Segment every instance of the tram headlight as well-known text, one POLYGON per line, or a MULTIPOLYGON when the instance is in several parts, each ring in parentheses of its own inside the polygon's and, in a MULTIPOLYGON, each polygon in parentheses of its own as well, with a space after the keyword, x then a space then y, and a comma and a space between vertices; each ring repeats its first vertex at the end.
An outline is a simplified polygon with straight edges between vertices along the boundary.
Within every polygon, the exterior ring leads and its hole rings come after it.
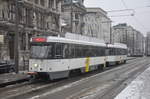
POLYGON ((34 67, 37 68, 38 66, 38 64, 34 64, 34 67))

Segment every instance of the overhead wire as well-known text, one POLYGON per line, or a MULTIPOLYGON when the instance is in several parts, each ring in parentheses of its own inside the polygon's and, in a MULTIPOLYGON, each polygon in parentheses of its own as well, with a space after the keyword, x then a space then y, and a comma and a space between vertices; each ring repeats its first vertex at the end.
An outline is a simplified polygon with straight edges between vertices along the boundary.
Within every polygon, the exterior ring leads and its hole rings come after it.
MULTIPOLYGON (((135 15, 131 17, 135 17, 132 19, 134 19, 136 23, 137 23, 145 29, 145 26, 139 21, 135 15)), ((128 7, 125 2, 124 0, 121 0, 122 3, 127 10, 128 8, 128 7)), ((133 10, 134 12, 135 14, 135 10, 133 10)))
POLYGON ((122 3, 127 10, 128 8, 126 4, 124 1, 125 0, 121 0, 122 3))
POLYGON ((116 10, 106 11, 110 13, 113 12, 121 12, 125 11, 123 12, 128 11, 133 11, 133 9, 123 9, 119 10, 116 10))

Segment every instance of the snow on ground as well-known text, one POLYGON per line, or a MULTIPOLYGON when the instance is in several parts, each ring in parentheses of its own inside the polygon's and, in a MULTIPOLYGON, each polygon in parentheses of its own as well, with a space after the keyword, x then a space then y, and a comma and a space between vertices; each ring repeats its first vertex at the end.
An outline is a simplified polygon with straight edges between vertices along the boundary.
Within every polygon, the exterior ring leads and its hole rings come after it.
POLYGON ((139 76, 126 87, 119 95, 114 98, 117 99, 150 99, 150 68, 149 68, 146 70, 139 76))

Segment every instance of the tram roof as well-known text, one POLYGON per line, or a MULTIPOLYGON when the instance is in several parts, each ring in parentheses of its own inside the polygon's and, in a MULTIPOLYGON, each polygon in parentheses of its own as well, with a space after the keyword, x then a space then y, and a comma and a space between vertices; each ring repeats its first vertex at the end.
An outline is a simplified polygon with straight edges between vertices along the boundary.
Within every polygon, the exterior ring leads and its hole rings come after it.
POLYGON ((104 43, 99 42, 101 43, 90 42, 81 40, 76 40, 70 39, 59 37, 47 37, 47 42, 59 42, 63 43, 76 44, 88 45, 99 46, 106 47, 106 44, 104 43))
MULTIPOLYGON (((102 42, 97 43, 99 42, 91 42, 83 40, 77 40, 65 38, 59 37, 55 37, 49 36, 47 37, 32 37, 35 38, 46 38, 46 42, 57 42, 62 43, 75 44, 89 45, 97 46, 106 47, 106 44, 102 42)), ((127 49, 127 46, 124 44, 118 43, 114 43, 116 44, 108 44, 108 47, 117 48, 127 49)))
POLYGON ((113 48, 118 48, 127 49, 127 46, 124 44, 118 43, 114 43, 116 44, 108 44, 108 47, 113 48))

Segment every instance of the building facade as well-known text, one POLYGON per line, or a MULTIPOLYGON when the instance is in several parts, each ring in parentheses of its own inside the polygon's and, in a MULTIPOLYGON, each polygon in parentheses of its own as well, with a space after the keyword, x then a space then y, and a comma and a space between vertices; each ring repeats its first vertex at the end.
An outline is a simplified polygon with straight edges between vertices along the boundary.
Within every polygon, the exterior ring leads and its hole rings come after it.
POLYGON ((111 43, 110 39, 111 33, 110 35, 111 31, 111 20, 108 18, 107 13, 107 12, 100 8, 87 8, 87 12, 84 17, 84 25, 85 23, 83 34, 87 36, 94 37, 96 37, 97 38, 105 41, 105 43, 111 43))
POLYGON ((62 12, 61 16, 62 24, 62 31, 65 35, 66 32, 75 33, 73 34, 78 34, 82 35, 83 31, 84 23, 83 18, 86 11, 84 4, 84 0, 64 0, 62 4, 62 12))
POLYGON ((1 34, 4 38, 3 43, 0 44, 1 55, 0 58, 2 60, 14 60, 14 55, 15 37, 16 27, 16 23, 18 23, 19 37, 19 54, 20 60, 23 60, 28 57, 29 48, 30 48, 29 44, 30 38, 31 36, 42 35, 51 35, 55 36, 60 35, 61 31, 60 19, 61 9, 61 0, 17 0, 1 0, 0 3, 0 36, 1 34), (17 7, 16 5, 16 1, 17 1, 17 7), (16 18, 17 14, 18 16, 16 20, 16 18))
POLYGON ((113 26, 113 33, 114 37, 113 35, 114 39, 113 37, 115 43, 122 43, 127 44, 128 50, 129 57, 130 56, 142 56, 144 53, 144 38, 143 34, 136 30, 131 26, 129 26, 125 23, 121 24, 119 24, 115 26, 113 26))
POLYGON ((148 32, 146 37, 145 44, 145 54, 148 56, 150 56, 150 32, 148 32))
POLYGON ((130 38, 133 31, 133 28, 131 26, 127 26, 127 24, 125 23, 122 24, 120 24, 113 26, 113 30, 111 31, 113 31, 113 35, 114 39, 113 37, 114 42, 118 42, 126 44, 128 43, 128 40, 126 40, 130 38))

